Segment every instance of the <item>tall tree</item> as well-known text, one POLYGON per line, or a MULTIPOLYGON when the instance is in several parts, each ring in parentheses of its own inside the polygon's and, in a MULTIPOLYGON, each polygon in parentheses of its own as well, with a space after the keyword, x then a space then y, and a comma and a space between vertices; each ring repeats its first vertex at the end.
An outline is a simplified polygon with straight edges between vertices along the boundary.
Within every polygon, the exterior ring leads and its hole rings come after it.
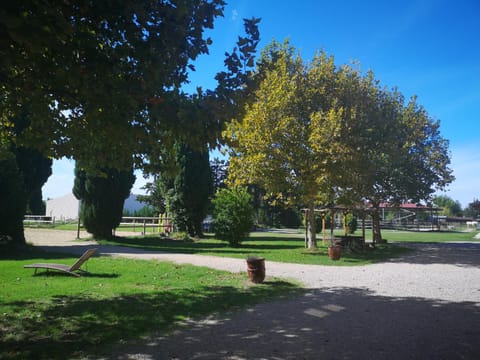
POLYGON ((237 183, 256 183, 275 196, 307 207, 309 216, 307 234, 309 247, 316 247, 314 212, 314 206, 335 203, 350 205, 367 200, 373 205, 374 241, 381 241, 381 236, 378 209, 381 202, 392 202, 428 200, 435 191, 443 188, 454 179, 449 165, 448 142, 439 133, 439 122, 432 119, 414 98, 405 106, 403 96, 397 91, 381 90, 371 71, 365 75, 353 66, 336 67, 333 58, 319 52, 310 63, 305 63, 287 43, 283 45, 274 42, 263 53, 259 65, 259 86, 253 102, 247 106, 244 118, 233 121, 227 132, 233 148, 230 169, 231 178, 237 183))
POLYGON ((46 214, 46 205, 44 201, 43 202, 42 189, 38 188, 32 192, 29 201, 28 205, 27 212, 33 215, 42 215, 46 214))
POLYGON ((454 179, 449 164, 448 141, 441 136, 439 129, 439 122, 432 119, 424 109, 416 103, 415 96, 406 104, 403 96, 396 88, 392 91, 380 88, 371 71, 364 77, 358 71, 344 66, 338 74, 339 103, 344 110, 342 114, 341 136, 342 144, 337 168, 340 175, 335 178, 337 202, 350 203, 368 200, 371 206, 373 223, 373 238, 375 242, 382 242, 380 224, 379 207, 382 202, 397 204, 404 202, 430 201, 433 193, 444 188, 454 179))
POLYGON ((176 158, 177 172, 174 177, 169 174, 165 174, 160 177, 161 182, 160 186, 163 190, 168 211, 172 217, 175 226, 182 231, 186 231, 192 236, 203 237, 202 223, 207 214, 212 188, 212 179, 208 152, 206 148, 202 151, 195 150, 184 143, 179 142, 176 147, 176 158))
POLYGON ((130 171, 120 171, 116 169, 109 168, 99 169, 97 172, 93 173, 81 167, 81 162, 77 161, 75 168, 75 177, 73 191, 75 197, 81 201, 80 216, 83 224, 88 232, 90 232, 94 237, 108 239, 112 237, 112 230, 116 228, 120 223, 122 216, 124 201, 129 195, 135 179, 132 168, 130 171))
POLYGON ((468 205, 465 209, 464 212, 466 216, 469 216, 475 219, 478 219, 480 216, 480 200, 476 199, 472 199, 474 200, 470 203, 468 205))
POLYGON ((308 224, 308 246, 312 248, 316 247, 314 209, 316 204, 329 202, 333 196, 329 182, 332 171, 333 157, 336 152, 337 123, 338 110, 333 107, 332 97, 335 68, 333 60, 322 53, 317 55, 311 64, 305 64, 299 56, 295 56, 293 49, 288 43, 282 45, 275 42, 263 52, 260 62, 266 70, 261 79, 252 104, 247 106, 244 119, 235 119, 228 128, 227 134, 230 138, 233 151, 231 155, 229 176, 237 183, 258 184, 267 191, 267 196, 274 196, 284 202, 291 202, 307 206, 310 216, 308 224), (267 62, 272 58, 275 62, 267 62))
POLYGON ((461 216, 462 214, 462 209, 461 205, 459 201, 456 201, 449 197, 445 195, 438 195, 433 198, 433 204, 438 207, 442 208, 441 215, 452 216, 461 216))
POLYGON ((5 235, 10 237, 15 245, 25 245, 25 239, 23 229, 23 220, 25 213, 27 200, 27 196, 21 172, 18 167, 15 156, 0 160, 0 195, 2 200, 0 204, 0 235, 5 235))
MULTIPOLYGON (((0 224, 0 234, 11 236, 15 243, 23 245, 25 242, 23 231, 23 220, 28 207, 38 214, 44 214, 43 207, 41 188, 51 174, 51 170, 52 160, 45 157, 38 150, 19 146, 11 142, 5 144, 8 151, 6 159, 0 160, 2 171, 0 171, 0 181, 3 185, 1 190, 3 194, 0 206, 0 211, 3 215, 0 224)), ((17 116, 12 119, 13 130, 15 134, 21 134, 28 125, 30 114, 24 112, 21 116, 17 116)))
MULTIPOLYGON (((153 128, 150 135, 156 139, 163 139, 154 146, 161 147, 160 151, 153 151, 147 156, 149 165, 144 167, 158 179, 152 184, 148 185, 149 199, 161 205, 164 203, 174 217, 175 225, 184 230, 188 230, 191 235, 201 236, 201 222, 206 214, 208 203, 208 196, 204 191, 209 189, 212 196, 211 174, 207 174, 208 164, 208 150, 216 147, 222 140, 222 130, 235 114, 242 112, 244 103, 251 93, 251 84, 256 48, 259 41, 258 25, 261 19, 244 19, 245 36, 239 36, 237 45, 231 53, 226 53, 225 65, 227 69, 217 74, 218 85, 215 90, 207 90, 197 89, 197 93, 192 95, 176 94, 175 101, 167 102, 162 99, 153 110, 166 119, 165 123, 174 125, 169 132, 163 127, 153 128), (192 191, 192 186, 196 181, 200 191, 192 191), (175 127, 182 130, 183 134, 175 130, 175 127), (193 178, 191 174, 197 174, 193 178)), ((219 165, 216 179, 221 182, 224 175, 222 165, 219 165)))
MULTIPOLYGON (((378 178, 374 185, 381 184, 383 189, 387 189, 384 195, 383 201, 393 203, 410 202, 417 203, 423 201, 430 202, 434 193, 443 190, 454 180, 453 171, 450 166, 449 142, 440 134, 440 122, 432 118, 422 106, 418 105, 415 96, 406 103, 402 105, 398 111, 399 116, 393 116, 397 120, 394 127, 388 129, 391 134, 386 138, 393 139, 394 146, 389 148, 389 159, 391 159, 386 168, 389 174, 378 178)), ((373 240, 381 241, 381 235, 373 240)))

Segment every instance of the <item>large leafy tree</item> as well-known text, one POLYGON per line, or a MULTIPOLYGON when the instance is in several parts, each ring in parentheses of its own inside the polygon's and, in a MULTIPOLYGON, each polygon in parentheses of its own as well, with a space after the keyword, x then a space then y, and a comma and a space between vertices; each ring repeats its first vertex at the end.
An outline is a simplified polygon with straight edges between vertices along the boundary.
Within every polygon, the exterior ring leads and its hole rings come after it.
POLYGON ((73 191, 75 197, 81 201, 80 212, 81 220, 87 231, 91 233, 94 237, 108 239, 112 237, 112 230, 119 226, 122 216, 124 201, 129 195, 135 179, 132 168, 128 171, 122 171, 112 168, 107 168, 99 169, 95 172, 91 172, 86 168, 82 168, 82 163, 77 161, 75 168, 75 177, 73 191))
POLYGON ((233 117, 243 111, 243 106, 251 93, 255 54, 259 38, 258 26, 260 19, 244 19, 245 36, 239 36, 237 45, 231 53, 226 53, 225 64, 226 70, 218 73, 216 77, 218 84, 215 90, 199 90, 193 95, 177 94, 171 102, 160 101, 153 110, 163 117, 168 118, 167 122, 173 124, 169 132, 163 128, 153 129, 151 135, 162 140, 155 145, 162 150, 150 152, 147 157, 149 164, 145 168, 156 177, 156 182, 147 185, 148 196, 142 197, 150 203, 155 203, 158 209, 168 208, 169 212, 174 218, 175 224, 180 230, 184 230, 195 236, 202 236, 201 223, 209 206, 209 196, 213 195, 212 187, 221 186, 225 175, 224 164, 218 163, 215 168, 214 185, 212 185, 212 176, 208 160, 208 151, 222 141, 221 134, 225 124, 233 117), (163 134, 169 135, 162 139, 163 134))
POLYGON ((397 91, 382 90, 371 72, 364 75, 353 66, 335 67, 333 58, 320 53, 309 63, 304 63, 289 44, 280 45, 275 42, 265 50, 259 64, 259 85, 252 103, 246 107, 245 117, 232 123, 227 132, 232 141, 233 149, 230 170, 231 178, 239 183, 256 183, 283 201, 293 201, 308 208, 310 217, 307 232, 309 247, 316 247, 315 235, 314 206, 334 203, 354 206, 359 202, 369 201, 373 208, 374 240, 381 241, 378 211, 381 202, 392 202, 429 200, 434 191, 443 188, 454 179, 449 165, 448 142, 439 134, 439 122, 432 119, 414 98, 405 105, 403 96, 397 91))
POLYGON ((480 217, 480 200, 476 199, 472 199, 474 200, 470 203, 468 205, 465 209, 464 211, 465 215, 477 219, 480 217))
POLYGON ((444 195, 438 195, 433 198, 433 204, 438 207, 442 208, 441 215, 452 216, 461 216, 462 214, 462 207, 459 201, 454 201, 451 197, 444 195))
POLYGON ((95 2, 81 0, 65 1, 52 1, 28 0, 3 2, 0 8, 0 67, 1 71, 0 100, 0 142, 13 136, 10 119, 23 111, 27 103, 32 113, 30 125, 15 140, 20 144, 27 144, 55 157, 67 156, 85 160, 96 158, 96 165, 102 167, 112 166, 129 168, 131 154, 136 154, 138 162, 144 159, 140 154, 157 150, 159 141, 170 137, 172 131, 182 133, 181 118, 172 115, 176 109, 178 88, 186 81, 190 62, 200 54, 208 52, 209 39, 204 38, 203 31, 212 27, 215 17, 222 15, 224 0, 119 1, 95 2))
POLYGON ((355 116, 349 119, 352 135, 347 142, 349 146, 344 147, 344 161, 340 162, 340 171, 345 175, 341 182, 340 193, 350 200, 362 201, 367 200, 371 205, 373 224, 373 241, 382 242, 380 226, 379 207, 382 202, 393 204, 408 202, 430 201, 434 192, 445 188, 454 178, 449 163, 448 141, 441 136, 439 129, 439 122, 432 119, 424 109, 416 103, 416 98, 412 98, 406 105, 402 95, 396 90, 390 91, 379 88, 376 82, 372 82, 373 75, 369 74, 360 84, 369 78, 370 86, 361 86, 360 89, 369 89, 355 107, 355 116))
POLYGON ((259 67, 265 70, 260 79, 254 102, 246 108, 245 117, 232 122, 226 133, 230 138, 233 151, 230 163, 230 177, 238 183, 258 184, 267 191, 267 195, 272 196, 284 202, 290 202, 306 205, 310 215, 308 230, 308 247, 316 247, 314 209, 316 204, 329 202, 332 197, 330 182, 332 170, 332 157, 336 152, 338 131, 336 120, 338 113, 332 97, 335 75, 333 60, 322 53, 317 55, 310 64, 304 63, 300 57, 295 55, 293 49, 288 43, 280 44, 274 43, 263 52, 259 67))

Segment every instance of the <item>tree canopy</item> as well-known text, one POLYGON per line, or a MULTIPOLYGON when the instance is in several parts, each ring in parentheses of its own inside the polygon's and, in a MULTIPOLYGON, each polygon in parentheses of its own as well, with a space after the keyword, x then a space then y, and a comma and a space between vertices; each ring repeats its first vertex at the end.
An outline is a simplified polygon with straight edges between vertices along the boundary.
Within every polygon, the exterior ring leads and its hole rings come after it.
MULTIPOLYGON (((430 117, 414 98, 406 106, 403 97, 398 91, 381 88, 371 72, 364 75, 355 65, 336 66, 333 57, 320 52, 307 64, 288 43, 280 44, 274 41, 262 54, 256 75, 259 84, 251 103, 247 104, 244 118, 238 118, 229 125, 226 134, 231 140, 232 149, 229 175, 235 184, 256 183, 267 190, 267 196, 275 195, 281 201, 293 202, 309 208, 312 217, 315 205, 348 204, 369 201, 377 206, 379 201, 397 202, 411 200, 416 201, 428 199, 435 190, 445 187, 453 178, 449 167, 448 142, 439 134, 439 123, 430 117)), ((316 247, 314 218, 309 221, 308 238, 310 247, 316 247)))
POLYGON ((75 168, 75 177, 73 191, 76 198, 81 200, 80 211, 80 217, 85 228, 90 233, 96 238, 101 238, 108 239, 112 237, 112 231, 120 224, 122 216, 124 203, 125 199, 128 198, 131 189, 135 181, 135 176, 132 168, 128 171, 121 171, 111 168, 104 168, 99 171, 91 172, 82 168, 82 163, 77 160, 75 168))
POLYGON ((206 148, 202 151, 195 150, 184 143, 178 142, 175 147, 176 149, 176 171, 174 175, 166 173, 161 174, 157 179, 156 186, 164 196, 167 212, 172 218, 176 228, 180 231, 187 231, 190 236, 203 237, 202 223, 207 214, 212 188, 212 176, 209 161, 209 154, 206 148))
POLYGON ((0 8, 0 67, 1 71, 0 100, 0 140, 3 144, 8 138, 14 138, 10 119, 21 112, 27 103, 32 114, 30 126, 15 140, 20 144, 25 144, 57 158, 64 156, 86 160, 95 158, 98 166, 117 166, 129 167, 131 154, 137 154, 140 162, 145 149, 153 150, 156 143, 171 136, 171 132, 179 130, 179 116, 170 115, 176 110, 178 87, 187 80, 188 69, 194 67, 190 62, 203 53, 207 53, 210 40, 202 35, 205 29, 212 28, 215 17, 222 15, 224 0, 121 1, 91 2, 82 0, 64 1, 51 1, 29 0, 18 2, 3 2, 0 8))
POLYGON ((441 215, 452 216, 461 216, 462 214, 462 207, 459 201, 454 200, 448 196, 444 195, 438 195, 433 198, 433 204, 438 207, 442 208, 441 212, 440 213, 441 215))

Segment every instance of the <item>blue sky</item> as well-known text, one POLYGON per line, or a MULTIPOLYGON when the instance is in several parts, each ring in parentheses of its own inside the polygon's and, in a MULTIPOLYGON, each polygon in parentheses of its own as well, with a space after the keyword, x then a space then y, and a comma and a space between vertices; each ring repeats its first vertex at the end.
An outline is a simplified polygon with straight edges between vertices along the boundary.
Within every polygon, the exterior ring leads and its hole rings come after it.
MULTIPOLYGON (((288 37, 293 46, 299 50, 304 60, 310 60, 316 51, 322 49, 334 57, 338 65, 357 60, 364 71, 372 70, 383 86, 396 87, 408 98, 414 94, 433 118, 440 120, 442 135, 450 141, 452 164, 456 181, 450 185, 446 194, 461 203, 464 207, 475 198, 480 198, 480 112, 479 108, 480 100, 480 0, 407 0, 395 2, 376 0, 344 0, 334 1, 312 0, 229 0, 223 18, 217 19, 214 30, 207 33, 214 42, 208 55, 201 56, 195 63, 197 71, 190 76, 191 83, 186 87, 187 91, 198 86, 206 89, 215 87, 214 75, 223 69, 224 52, 232 49, 238 36, 243 30, 243 18, 260 17, 261 49, 273 39, 281 42, 288 37)), ((73 183, 73 161, 61 160, 54 163, 53 174, 43 189, 45 198, 52 198, 70 193, 73 183)), ((139 175, 133 191, 138 193, 145 180, 139 175)))

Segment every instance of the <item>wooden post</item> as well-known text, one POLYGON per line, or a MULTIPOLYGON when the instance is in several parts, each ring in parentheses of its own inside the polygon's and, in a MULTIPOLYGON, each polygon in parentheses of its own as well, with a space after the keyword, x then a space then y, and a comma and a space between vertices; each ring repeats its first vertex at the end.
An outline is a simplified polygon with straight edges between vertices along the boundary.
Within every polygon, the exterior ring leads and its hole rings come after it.
POLYGON ((305 248, 308 248, 308 213, 307 215, 308 209, 305 209, 305 241, 304 239, 305 245, 304 243, 305 248))
POLYGON ((77 239, 80 239, 80 216, 78 216, 77 231, 77 239))
POLYGON ((365 232, 366 234, 365 227, 365 220, 366 216, 365 211, 363 211, 361 212, 362 222, 362 232, 363 242, 365 245, 365 235, 366 237, 365 232))
POLYGON ((332 207, 331 212, 331 230, 330 228, 331 232, 330 240, 333 244, 334 234, 334 219, 335 211, 332 207))
POLYGON ((349 236, 348 235, 347 217, 348 212, 347 210, 344 210, 343 213, 344 232, 345 237, 349 236))
POLYGON ((325 245, 326 241, 326 228, 325 230, 326 224, 326 213, 324 212, 321 213, 322 221, 322 244, 325 245))

